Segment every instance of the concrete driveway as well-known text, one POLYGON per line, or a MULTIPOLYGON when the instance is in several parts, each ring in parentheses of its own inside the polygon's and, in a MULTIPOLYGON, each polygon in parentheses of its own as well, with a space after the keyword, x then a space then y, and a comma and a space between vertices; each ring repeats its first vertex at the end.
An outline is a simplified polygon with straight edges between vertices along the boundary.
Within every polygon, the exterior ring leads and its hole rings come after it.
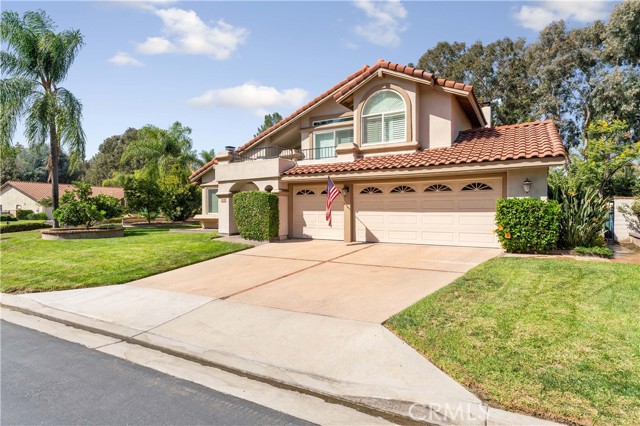
POLYGON ((132 282, 129 285, 177 292, 299 312, 318 314, 339 318, 380 323, 401 310, 449 283, 473 267, 499 254, 500 250, 496 249, 390 244, 348 243, 333 241, 309 240, 289 240, 281 242, 263 245, 244 251, 132 282))

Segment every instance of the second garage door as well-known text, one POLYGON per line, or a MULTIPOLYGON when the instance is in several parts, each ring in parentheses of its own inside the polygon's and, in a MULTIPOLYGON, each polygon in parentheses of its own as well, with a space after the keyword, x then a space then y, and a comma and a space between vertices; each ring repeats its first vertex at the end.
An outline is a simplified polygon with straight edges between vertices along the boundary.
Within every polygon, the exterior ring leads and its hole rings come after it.
POLYGON ((502 178, 476 180, 447 180, 434 182, 354 185, 355 227, 357 241, 371 241, 423 244, 488 247, 500 247, 494 232, 496 200, 502 196, 502 178))
POLYGON ((342 196, 338 196, 332 204, 332 227, 329 227, 325 217, 326 195, 326 185, 310 185, 308 186, 294 187, 293 192, 293 227, 292 234, 294 238, 306 238, 336 240, 344 240, 344 203, 342 196))

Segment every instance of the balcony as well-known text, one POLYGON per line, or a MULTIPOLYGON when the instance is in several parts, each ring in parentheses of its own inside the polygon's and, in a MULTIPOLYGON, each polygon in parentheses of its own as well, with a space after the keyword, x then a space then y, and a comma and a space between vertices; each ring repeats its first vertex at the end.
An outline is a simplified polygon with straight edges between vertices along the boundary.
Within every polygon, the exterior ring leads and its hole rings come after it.
POLYGON ((298 161, 307 160, 316 160, 333 158, 337 158, 336 150, 336 146, 312 148, 311 149, 289 148, 276 146, 268 147, 256 148, 244 151, 240 153, 236 152, 232 152, 233 162, 241 162, 263 160, 268 159, 281 158, 298 161))

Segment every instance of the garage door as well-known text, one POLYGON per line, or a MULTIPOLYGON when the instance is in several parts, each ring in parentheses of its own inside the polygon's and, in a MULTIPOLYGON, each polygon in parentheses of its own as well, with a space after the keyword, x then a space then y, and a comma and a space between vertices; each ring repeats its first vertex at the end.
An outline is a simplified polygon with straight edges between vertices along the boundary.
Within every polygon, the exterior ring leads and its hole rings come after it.
POLYGON ((356 213, 356 241, 371 241, 461 246, 499 247, 498 241, 493 231, 495 227, 495 206, 502 193, 502 180, 498 178, 478 180, 456 180, 416 183, 372 184, 354 186, 354 205, 356 213))
POLYGON ((306 186, 294 187, 293 192, 293 229, 292 233, 294 238, 312 238, 317 239, 340 240, 344 240, 344 203, 342 197, 338 196, 332 204, 332 227, 329 226, 325 218, 326 194, 326 185, 318 185, 314 186, 306 186))

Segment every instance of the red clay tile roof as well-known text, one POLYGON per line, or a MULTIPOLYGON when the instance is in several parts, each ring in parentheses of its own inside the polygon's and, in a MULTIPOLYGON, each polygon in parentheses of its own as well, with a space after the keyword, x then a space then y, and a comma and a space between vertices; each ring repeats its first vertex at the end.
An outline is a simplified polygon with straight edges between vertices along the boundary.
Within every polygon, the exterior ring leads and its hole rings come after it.
POLYGON ((208 171, 210 167, 218 163, 217 159, 214 158, 208 162, 198 169, 191 174, 189 178, 192 182, 196 181, 198 179, 208 171))
MULTIPOLYGON (((12 186, 37 202, 47 197, 51 197, 51 183, 15 181, 7 181, 2 185, 3 189, 6 186, 12 186)), ((115 187, 106 187, 92 186, 92 193, 94 196, 100 194, 109 195, 120 199, 124 199, 124 192, 123 188, 115 187)), ((69 184, 59 184, 59 194, 73 190, 73 185, 69 184)))
POLYGON ((414 153, 409 154, 370 156, 350 162, 295 166, 287 171, 283 175, 324 174, 329 173, 421 167, 475 163, 509 160, 560 157, 565 157, 566 153, 556 127, 551 121, 540 121, 492 128, 482 128, 462 131, 452 146, 448 147, 428 149, 414 153))
MULTIPOLYGON (((419 69, 397 64, 379 59, 374 66, 366 65, 362 68, 314 99, 271 127, 262 132, 240 147, 235 151, 243 151, 273 132, 297 118, 306 111, 315 105, 332 95, 337 98, 352 89, 374 73, 379 69, 385 69, 402 73, 415 77, 430 81, 440 86, 462 90, 470 92, 475 100, 475 95, 473 91, 473 86, 458 82, 439 78, 434 79, 433 74, 419 69)), ((193 182, 200 178, 214 163, 214 159, 194 172, 189 178, 193 182)))

